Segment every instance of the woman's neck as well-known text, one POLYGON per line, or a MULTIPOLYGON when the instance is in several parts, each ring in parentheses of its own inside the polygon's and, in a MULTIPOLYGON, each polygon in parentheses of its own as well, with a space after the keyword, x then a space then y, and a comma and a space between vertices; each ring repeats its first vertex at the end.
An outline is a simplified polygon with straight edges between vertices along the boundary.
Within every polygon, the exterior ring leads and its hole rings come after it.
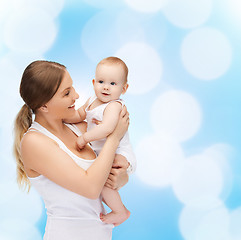
POLYGON ((36 114, 35 117, 35 121, 37 122, 45 128, 54 134, 57 135, 61 134, 61 131, 62 133, 65 126, 62 119, 54 119, 38 114, 36 114))

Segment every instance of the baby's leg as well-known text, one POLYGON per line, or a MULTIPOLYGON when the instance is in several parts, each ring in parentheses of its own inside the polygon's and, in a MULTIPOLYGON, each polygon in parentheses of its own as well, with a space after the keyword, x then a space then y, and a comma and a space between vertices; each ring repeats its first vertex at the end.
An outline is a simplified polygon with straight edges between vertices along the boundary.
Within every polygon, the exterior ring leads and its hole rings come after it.
POLYGON ((120 225, 122 223, 129 218, 130 214, 130 213, 126 208, 122 202, 119 194, 117 190, 114 190, 107 187, 104 187, 102 191, 102 194, 103 200, 106 204, 112 211, 106 215, 101 214, 100 217, 100 219, 104 222, 109 224, 113 224, 116 226, 120 225))

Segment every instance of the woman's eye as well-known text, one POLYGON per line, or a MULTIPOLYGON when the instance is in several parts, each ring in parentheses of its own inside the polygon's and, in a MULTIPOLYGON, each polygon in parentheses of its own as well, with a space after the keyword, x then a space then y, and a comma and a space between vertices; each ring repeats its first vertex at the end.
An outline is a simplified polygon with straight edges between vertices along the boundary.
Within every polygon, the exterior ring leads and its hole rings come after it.
POLYGON ((116 85, 116 83, 115 82, 111 82, 111 85, 116 85))
POLYGON ((71 93, 70 92, 71 91, 66 92, 65 96, 67 96, 71 93))

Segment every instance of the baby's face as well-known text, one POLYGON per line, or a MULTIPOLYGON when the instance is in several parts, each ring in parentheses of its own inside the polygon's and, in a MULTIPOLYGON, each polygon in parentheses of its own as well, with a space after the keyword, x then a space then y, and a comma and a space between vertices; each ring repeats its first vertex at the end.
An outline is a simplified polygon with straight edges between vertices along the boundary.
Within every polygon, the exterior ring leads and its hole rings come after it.
POLYGON ((119 99, 121 94, 125 92, 125 86, 127 85, 125 79, 125 73, 121 65, 114 65, 102 64, 97 67, 94 83, 93 81, 95 93, 98 99, 103 102, 108 102, 114 100, 119 99))

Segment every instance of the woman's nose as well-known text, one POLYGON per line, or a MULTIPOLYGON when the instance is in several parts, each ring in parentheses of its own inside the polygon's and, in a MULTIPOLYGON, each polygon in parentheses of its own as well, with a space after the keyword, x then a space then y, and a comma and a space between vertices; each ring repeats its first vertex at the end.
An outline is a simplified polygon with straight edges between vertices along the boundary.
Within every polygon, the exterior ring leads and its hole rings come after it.
POLYGON ((75 99, 78 99, 79 97, 79 95, 75 90, 74 88, 75 95, 74 96, 75 99))

